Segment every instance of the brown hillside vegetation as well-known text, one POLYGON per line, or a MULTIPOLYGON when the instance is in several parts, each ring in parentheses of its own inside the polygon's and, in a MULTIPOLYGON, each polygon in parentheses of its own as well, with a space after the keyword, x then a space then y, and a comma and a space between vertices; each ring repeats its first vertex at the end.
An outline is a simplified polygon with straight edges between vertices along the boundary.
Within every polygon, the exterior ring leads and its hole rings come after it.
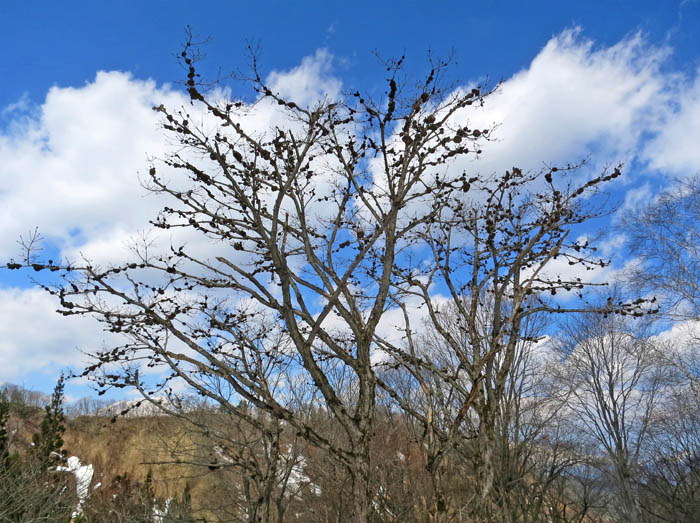
MULTIPOLYGON (((67 421, 62 443, 66 458, 74 456, 94 472, 75 523, 122 522, 126 523, 223 522, 348 522, 352 503, 348 473, 323 451, 304 442, 294 430, 249 406, 240 404, 235 417, 219 408, 191 408, 183 415, 80 416, 67 421), (242 423, 243 416, 258 425, 242 423)), ((579 442, 565 438, 559 441, 547 437, 522 443, 504 433, 496 456, 499 469, 491 515, 485 520, 472 512, 480 481, 472 463, 480 458, 474 439, 462 439, 459 449, 443 458, 442 489, 448 521, 510 523, 611 523, 619 520, 610 508, 610 485, 599 479, 596 471, 606 466, 593 449, 587 454, 579 442)), ((428 520, 435 493, 428 467, 424 428, 388 408, 377 413, 376 431, 371 450, 373 492, 371 522, 422 522, 428 520)), ((10 462, 22 463, 24 484, 8 491, 17 498, 31 493, 31 504, 50 503, 51 515, 30 521, 66 521, 78 505, 76 476, 32 465, 33 441, 41 427, 45 415, 40 407, 13 403, 4 424, 9 440, 10 462), (55 494, 48 498, 42 493, 50 483, 55 494)), ((304 413, 325 438, 343 438, 342 431, 324 411, 307 406, 304 413)), ((26 521, 18 518, 4 519, 0 502, 0 521, 26 521)), ((1 486, 7 492, 6 475, 1 486)))
MULTIPOLYGON (((243 469, 244 465, 226 460, 217 454, 216 446, 187 422, 168 416, 118 418, 114 421, 107 417, 83 416, 69 422, 65 436, 65 448, 83 462, 94 466, 95 473, 91 488, 91 498, 85 509, 91 521, 102 520, 96 510, 103 510, 110 497, 125 490, 140 490, 148 482, 155 497, 161 500, 180 499, 187 489, 191 498, 192 513, 199 521, 247 521, 245 515, 255 503, 266 472, 262 461, 257 472, 243 469)), ((387 416, 378 426, 373 453, 375 492, 373 521, 423 521, 429 509, 431 492, 430 478, 424 472, 423 453, 416 441, 413 428, 395 416, 387 416)), ((267 515, 264 521, 343 521, 351 503, 348 492, 350 480, 344 470, 313 447, 296 447, 293 451, 295 463, 303 464, 290 471, 287 463, 278 463, 277 480, 271 496, 273 506, 261 512, 267 515)), ((464 458, 456 455, 448 461, 452 466, 446 476, 446 491, 453 521, 470 521, 468 508, 477 486, 464 458)), ((558 521, 605 521, 596 517, 594 508, 583 507, 567 499, 567 486, 563 484, 546 496, 546 503, 541 503, 542 517, 560 512, 558 521)), ((239 427, 230 439, 250 446, 240 450, 252 452, 261 449, 239 427)), ((284 450, 298 443, 292 434, 284 433, 281 446, 284 450)), ((218 412, 205 412, 209 426, 215 425, 218 412)), ((528 518, 523 514, 521 521, 538 521, 540 517, 528 518)), ((534 477, 527 482, 533 487, 534 477)), ((512 517, 504 515, 503 522, 512 517)))
MULTIPOLYGON (((300 445, 295 435, 283 430, 280 439, 281 452, 276 461, 264 458, 264 446, 241 427, 230 427, 230 444, 241 443, 239 450, 231 448, 224 454, 205 434, 193 429, 191 422, 168 416, 120 417, 82 416, 67 422, 64 440, 67 456, 77 456, 82 464, 94 466, 94 474, 83 510, 88 521, 152 521, 152 498, 157 500, 155 507, 164 507, 167 500, 182 501, 186 496, 191 504, 191 519, 166 519, 162 521, 298 521, 321 522, 344 521, 352 502, 348 494, 350 479, 345 471, 316 448, 300 445), (261 485, 270 473, 274 475, 269 507, 260 507, 261 485), (257 509, 259 520, 250 519, 246 516, 257 509), (226 456, 241 457, 240 463, 226 456)), ((431 483, 425 472, 424 454, 413 427, 397 416, 386 413, 378 425, 372 456, 375 467, 374 482, 373 521, 424 521, 430 505, 431 483)), ((447 460, 450 467, 445 476, 451 519, 455 521, 476 521, 469 516, 469 505, 478 489, 465 457, 454 455, 447 460)), ((513 519, 504 512, 503 521, 543 521, 552 514, 560 516, 555 521, 607 521, 596 517, 594 507, 584 507, 568 499, 567 487, 562 483, 561 489, 552 489, 541 506, 542 520, 534 513, 513 519)), ((14 412, 7 427, 14 427, 13 447, 23 452, 30 447, 31 435, 42 421, 39 410, 14 412)), ((203 411, 209 428, 228 419, 215 411, 203 411)), ((537 489, 534 476, 527 481, 529 488, 537 489)))

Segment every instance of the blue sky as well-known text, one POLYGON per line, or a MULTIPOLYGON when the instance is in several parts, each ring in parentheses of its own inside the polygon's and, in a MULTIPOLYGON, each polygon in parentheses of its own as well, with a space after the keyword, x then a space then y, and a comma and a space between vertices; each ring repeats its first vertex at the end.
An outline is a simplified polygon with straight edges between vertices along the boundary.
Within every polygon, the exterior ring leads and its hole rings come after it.
POLYGON ((514 2, 496 1, 479 4, 443 1, 432 3, 412 1, 345 2, 329 1, 207 2, 201 5, 177 0, 137 2, 107 0, 103 2, 81 1, 58 2, 9 0, 0 3, 0 27, 7 46, 0 63, 0 77, 8 79, 0 92, 0 106, 10 104, 25 94, 39 103, 52 85, 77 86, 93 79, 97 70, 127 70, 142 78, 152 78, 160 82, 181 80, 180 70, 172 58, 183 40, 182 29, 189 23, 199 35, 212 37, 208 63, 226 70, 245 65, 244 48, 246 41, 261 42, 267 67, 289 69, 319 48, 325 48, 344 61, 343 78, 355 85, 373 65, 372 51, 395 57, 405 50, 414 65, 419 65, 428 48, 443 55, 455 50, 460 62, 459 75, 469 79, 483 75, 499 80, 526 66, 553 35, 577 25, 599 45, 612 45, 633 31, 642 31, 651 42, 671 44, 675 50, 670 65, 684 69, 698 66, 697 28, 700 21, 700 5, 695 1, 598 1, 576 2, 544 1, 514 2))
MULTIPOLYGON (((150 110, 151 104, 183 102, 179 81, 185 76, 174 58, 184 39, 184 27, 189 24, 197 35, 211 37, 202 71, 211 74, 246 68, 245 43, 260 43, 263 72, 275 72, 282 87, 302 79, 310 89, 383 89, 381 69, 372 53, 376 50, 385 58, 407 54, 409 74, 424 70, 427 50, 443 56, 455 52, 452 80, 461 85, 485 78, 504 82, 502 91, 482 117, 486 123, 498 123, 501 141, 485 152, 482 170, 495 170, 512 162, 536 168, 543 162, 591 157, 594 168, 625 160, 627 174, 612 191, 620 207, 644 203, 676 177, 700 173, 700 155, 693 150, 700 141, 700 1, 482 2, 361 2, 206 2, 159 1, 141 2, 48 2, 8 0, 0 3, 0 29, 6 42, 0 61, 0 205, 0 260, 16 256, 15 239, 38 225, 48 239, 47 250, 57 256, 84 252, 107 258, 144 226, 158 207, 138 186, 136 172, 145 169, 147 155, 162 151, 162 140, 150 110)), ((54 313, 55 304, 24 276, 0 270, 0 382, 9 381, 50 392, 63 364, 81 364, 80 352, 108 342, 92 323, 68 322, 54 313)), ((616 255, 616 267, 624 266, 624 238, 609 236, 604 240, 607 251, 616 255)), ((67 390, 73 397, 85 393, 84 387, 74 385, 67 390)))

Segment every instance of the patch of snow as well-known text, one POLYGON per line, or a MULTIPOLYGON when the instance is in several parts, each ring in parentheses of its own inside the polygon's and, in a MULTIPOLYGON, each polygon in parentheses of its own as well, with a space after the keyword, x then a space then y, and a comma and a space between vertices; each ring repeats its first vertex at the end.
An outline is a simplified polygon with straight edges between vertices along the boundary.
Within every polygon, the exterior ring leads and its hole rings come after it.
POLYGON ((224 450, 221 446, 217 445, 213 447, 213 449, 218 457, 223 461, 229 464, 235 463, 234 462, 234 460, 230 457, 224 454, 224 450))
MULTIPOLYGON (((386 496, 385 490, 381 485, 378 490, 377 496, 372 500, 372 505, 376 512, 380 513, 382 512, 380 504, 378 500, 384 500, 386 496)), ((384 507, 384 512, 390 516, 390 517, 395 518, 396 516, 388 507, 384 507)))
POLYGON ((82 507, 86 498, 87 498, 90 484, 94 474, 94 467, 90 464, 86 465, 82 465, 79 458, 76 456, 72 456, 67 459, 66 466, 60 466, 55 469, 58 471, 70 472, 76 477, 76 488, 78 499, 78 503, 76 508, 72 515, 73 519, 82 513, 82 507))
MULTIPOLYGON (((317 485, 311 482, 311 480, 304 472, 306 465, 306 458, 302 455, 298 455, 295 459, 288 477, 287 483, 288 491, 291 495, 297 495, 303 486, 308 486, 313 495, 321 495, 321 488, 317 485)), ((293 459, 292 447, 289 445, 287 452, 287 459, 293 459)))
POLYGON ((152 517, 152 521, 155 523, 162 523, 165 517, 168 513, 172 498, 168 498, 165 503, 163 510, 161 510, 156 506, 154 505, 152 517))

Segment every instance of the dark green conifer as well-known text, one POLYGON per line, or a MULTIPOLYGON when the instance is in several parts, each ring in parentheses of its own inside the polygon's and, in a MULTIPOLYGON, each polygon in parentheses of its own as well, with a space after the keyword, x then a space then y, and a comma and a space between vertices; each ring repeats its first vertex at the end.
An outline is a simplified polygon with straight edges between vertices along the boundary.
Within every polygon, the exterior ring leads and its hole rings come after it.
POLYGON ((33 435, 33 453, 38 460, 45 466, 55 466, 65 462, 65 452, 62 447, 64 442, 62 438, 65 431, 65 419, 63 407, 65 376, 61 374, 54 390, 50 404, 45 407, 46 412, 41 425, 41 431, 33 435))
MULTIPOLYGON (((0 393, 0 522, 38 522, 69 521, 76 501, 69 474, 57 473, 55 467, 65 459, 62 438, 65 420, 62 409, 64 377, 60 376, 50 403, 47 407, 40 432, 34 435, 32 450, 25 454, 14 453, 10 455, 6 424, 9 416, 9 401, 0 393)), ((17 407, 22 412, 24 406, 18 403, 17 407)))

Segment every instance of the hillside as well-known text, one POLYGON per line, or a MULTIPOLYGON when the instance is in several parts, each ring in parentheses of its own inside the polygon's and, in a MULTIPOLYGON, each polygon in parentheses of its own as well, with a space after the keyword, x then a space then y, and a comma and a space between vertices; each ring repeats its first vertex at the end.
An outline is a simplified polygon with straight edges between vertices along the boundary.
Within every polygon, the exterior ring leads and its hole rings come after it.
MULTIPOLYGON (((73 466, 73 474, 69 474, 72 492, 83 487, 82 515, 92 523, 117 521, 162 523, 178 521, 266 521, 343 522, 350 509, 349 478, 346 470, 317 449, 303 445, 297 435, 282 424, 274 424, 266 415, 247 410, 243 412, 267 428, 262 433, 236 418, 213 409, 189 410, 186 420, 133 409, 130 416, 81 416, 67 421, 63 442, 69 459, 65 470, 73 466), (76 478, 82 478, 85 485, 76 484, 76 478)), ((386 413, 378 418, 375 445, 372 450, 374 473, 373 521, 401 522, 424 521, 430 505, 431 483, 426 471, 423 450, 412 427, 399 417, 386 413)), ((450 468, 443 471, 444 490, 453 502, 449 509, 456 521, 473 521, 466 512, 477 485, 465 463, 456 455, 450 457, 450 468)), ((13 409, 7 426, 12 432, 11 450, 25 454, 31 447, 31 435, 38 430, 42 417, 41 408, 13 409)), ((546 492, 547 514, 559 515, 554 521, 607 522, 590 509, 578 518, 579 506, 567 501, 571 493, 567 481, 546 492)), ((330 437, 342 437, 328 419, 316 412, 316 425, 330 437)), ((532 486, 538 479, 531 473, 527 482, 532 486)), ((74 510, 79 501, 72 496, 71 506, 74 510)), ((541 521, 535 518, 522 521, 541 521)))
MULTIPOLYGON (((193 514, 208 521, 227 521, 235 519, 257 502, 257 494, 256 480, 250 477, 252 470, 244 471, 238 462, 220 447, 209 441, 189 424, 178 419, 160 415, 132 415, 128 417, 85 416, 69 421, 64 438, 65 448, 70 456, 77 456, 83 464, 91 464, 94 469, 94 475, 89 491, 90 499, 86 505, 86 513, 94 512, 91 521, 95 520, 95 510, 103 510, 113 497, 140 497, 145 488, 150 491, 162 507, 170 500, 182 500, 186 495, 191 501, 191 510, 193 514)), ((295 453, 292 460, 287 454, 280 457, 290 465, 274 483, 284 483, 284 489, 277 488, 277 511, 282 512, 296 505, 300 518, 304 510, 300 509, 302 496, 320 498, 321 489, 313 484, 305 473, 307 459, 299 453, 295 453)), ((248 461, 255 459, 251 453, 257 451, 257 443, 240 432, 231 439, 241 438, 241 448, 235 451, 245 453, 248 461)), ((205 416, 216 419, 217 413, 205 412, 205 416)), ((281 443, 280 448, 284 453, 288 451, 286 443, 281 443)), ((304 503, 307 508, 311 505, 307 498, 304 503)), ((264 458, 258 465, 264 468, 264 458)))

